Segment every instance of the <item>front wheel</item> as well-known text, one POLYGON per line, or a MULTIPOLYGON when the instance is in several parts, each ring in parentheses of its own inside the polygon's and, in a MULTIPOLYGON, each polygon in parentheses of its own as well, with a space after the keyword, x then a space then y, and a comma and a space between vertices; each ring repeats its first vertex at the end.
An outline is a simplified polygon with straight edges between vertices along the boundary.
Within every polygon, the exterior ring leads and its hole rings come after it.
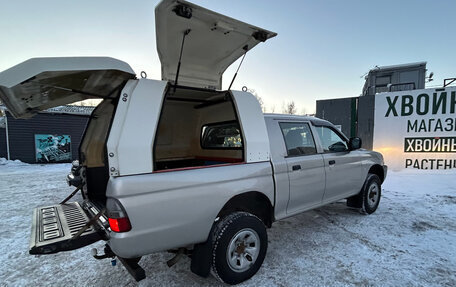
POLYGON ((368 174, 365 184, 361 193, 362 199, 362 212, 367 214, 371 214, 375 212, 380 202, 381 194, 381 180, 377 175, 373 174, 368 174))
POLYGON ((212 271, 216 278, 223 282, 230 284, 237 284, 250 278, 258 271, 262 264, 266 254, 267 248, 267 234, 265 226, 261 220, 256 216, 246 212, 235 212, 221 219, 216 225, 213 234, 212 267, 212 271))
POLYGON ((359 194, 351 197, 347 198, 347 205, 350 207, 360 209, 361 212, 365 214, 371 214, 377 210, 380 201, 381 193, 381 180, 377 175, 373 174, 368 174, 364 184, 359 194))

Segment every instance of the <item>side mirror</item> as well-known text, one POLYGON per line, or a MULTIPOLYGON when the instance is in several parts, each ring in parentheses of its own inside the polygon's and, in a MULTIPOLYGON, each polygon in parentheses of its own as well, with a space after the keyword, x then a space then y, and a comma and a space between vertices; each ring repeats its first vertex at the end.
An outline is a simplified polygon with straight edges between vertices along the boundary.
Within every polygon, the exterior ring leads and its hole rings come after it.
POLYGON ((359 149, 361 148, 362 142, 361 138, 357 137, 352 137, 354 138, 350 138, 349 142, 349 146, 350 150, 354 150, 359 149))

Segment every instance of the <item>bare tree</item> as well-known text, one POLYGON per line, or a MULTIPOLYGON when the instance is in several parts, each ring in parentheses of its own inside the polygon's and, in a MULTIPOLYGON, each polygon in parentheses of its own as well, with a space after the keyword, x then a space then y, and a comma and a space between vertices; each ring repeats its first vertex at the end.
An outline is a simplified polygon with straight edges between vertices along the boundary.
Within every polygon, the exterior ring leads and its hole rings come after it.
POLYGON ((296 114, 297 110, 296 106, 294 102, 295 101, 291 101, 286 104, 284 102, 282 105, 282 112, 286 114, 292 114, 290 115, 296 114))

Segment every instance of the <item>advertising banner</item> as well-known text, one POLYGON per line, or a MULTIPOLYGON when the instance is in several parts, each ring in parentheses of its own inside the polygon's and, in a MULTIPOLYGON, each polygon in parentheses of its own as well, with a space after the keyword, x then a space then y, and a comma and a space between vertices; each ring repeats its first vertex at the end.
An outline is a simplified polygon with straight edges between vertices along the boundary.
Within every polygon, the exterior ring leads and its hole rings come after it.
POLYGON ((406 169, 441 170, 456 169, 456 87, 445 87, 447 88, 426 89, 396 92, 379 93, 375 97, 375 108, 373 149, 380 152, 384 155, 386 164, 394 170, 406 169))
POLYGON ((46 163, 69 162, 72 160, 71 143, 71 137, 68 135, 57 135, 39 134, 35 134, 36 163, 46 163))

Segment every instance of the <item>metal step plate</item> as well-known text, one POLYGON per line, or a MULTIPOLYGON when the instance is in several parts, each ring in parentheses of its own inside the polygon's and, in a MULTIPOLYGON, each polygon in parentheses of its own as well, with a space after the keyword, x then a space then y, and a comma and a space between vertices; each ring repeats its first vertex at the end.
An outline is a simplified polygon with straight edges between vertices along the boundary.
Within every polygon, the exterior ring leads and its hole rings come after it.
POLYGON ((72 240, 70 239, 90 220, 78 202, 62 204, 36 208, 33 214, 32 229, 29 254, 48 254, 77 249, 95 242, 103 238, 92 225, 76 239, 72 240))

